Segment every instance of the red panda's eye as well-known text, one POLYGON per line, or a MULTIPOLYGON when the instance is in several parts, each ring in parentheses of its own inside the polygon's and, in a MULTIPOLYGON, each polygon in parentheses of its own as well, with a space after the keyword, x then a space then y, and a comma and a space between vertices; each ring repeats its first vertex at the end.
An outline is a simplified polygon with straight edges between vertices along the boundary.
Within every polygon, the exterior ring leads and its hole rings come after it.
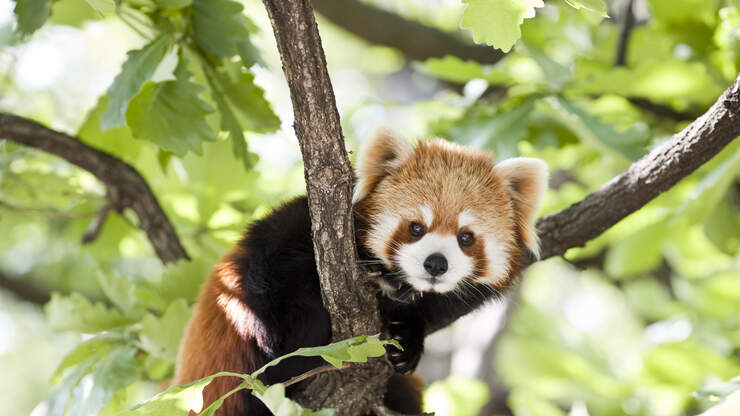
POLYGON ((415 237, 420 237, 424 235, 426 231, 424 225, 421 224, 416 222, 412 222, 410 225, 409 230, 410 234, 415 237))
POLYGON ((468 231, 464 231, 459 233, 457 237, 458 241, 458 242, 461 246, 466 247, 470 246, 474 243, 475 239, 473 233, 472 233, 468 231))

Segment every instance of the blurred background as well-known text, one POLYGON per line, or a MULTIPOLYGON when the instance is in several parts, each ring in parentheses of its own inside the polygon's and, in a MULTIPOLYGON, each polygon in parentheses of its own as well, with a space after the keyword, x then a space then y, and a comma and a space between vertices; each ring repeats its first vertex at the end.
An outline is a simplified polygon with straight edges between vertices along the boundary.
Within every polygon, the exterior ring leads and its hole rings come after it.
MULTIPOLYGON (((109 215, 95 241, 82 245, 79 240, 105 203, 105 188, 94 176, 54 156, 0 139, 0 392, 0 415, 107 415, 150 397, 171 374, 173 357, 193 298, 211 266, 238 239, 243 228, 282 201, 305 192, 300 155, 292 127, 292 108, 269 22, 260 0, 241 0, 255 27, 250 38, 261 59, 250 68, 280 122, 270 133, 244 132, 254 162, 249 170, 233 154, 228 140, 204 141, 201 154, 172 155, 149 141, 136 139, 128 126, 99 130, 107 90, 130 51, 147 43, 134 25, 114 13, 102 15, 84 0, 61 0, 51 3, 51 20, 30 36, 18 36, 13 0, 0 0, 0 110, 33 119, 118 156, 142 172, 194 261, 163 267, 130 212, 109 215), (82 343, 114 335, 133 342, 139 352, 128 356, 111 346, 93 363, 70 354, 82 343)), ((725 383, 740 372, 740 147, 736 140, 709 163, 583 248, 529 267, 508 301, 492 304, 428 338, 420 372, 427 382, 426 405, 438 415, 504 414, 549 416, 696 415, 733 390, 725 383)), ((519 155, 543 158, 550 166, 552 180, 540 215, 562 209, 586 196, 704 112, 737 75, 740 67, 740 2, 734 0, 617 0, 606 2, 608 17, 553 0, 523 22, 521 41, 498 63, 446 54, 433 58, 414 57, 396 47, 372 44, 351 29, 363 16, 332 14, 330 1, 316 1, 318 22, 349 150, 356 150, 359 142, 380 125, 389 127, 411 140, 438 136, 494 152, 499 159, 519 155)), ((403 18, 391 24, 420 24, 472 46, 470 32, 458 28, 465 5, 456 0, 367 0, 360 3, 403 18)), ((152 76, 153 81, 171 79, 175 58, 169 55, 152 76)))

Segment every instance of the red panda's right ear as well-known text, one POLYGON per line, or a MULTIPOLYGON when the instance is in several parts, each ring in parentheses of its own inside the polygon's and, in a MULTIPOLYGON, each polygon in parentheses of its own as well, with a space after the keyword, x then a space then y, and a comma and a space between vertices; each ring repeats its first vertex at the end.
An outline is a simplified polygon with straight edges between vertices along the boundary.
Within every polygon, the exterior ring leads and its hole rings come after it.
POLYGON ((371 138, 364 141, 360 147, 355 165, 357 180, 354 191, 353 203, 357 203, 368 195, 379 182, 396 168, 401 165, 413 155, 414 150, 410 143, 388 130, 381 130, 371 138))

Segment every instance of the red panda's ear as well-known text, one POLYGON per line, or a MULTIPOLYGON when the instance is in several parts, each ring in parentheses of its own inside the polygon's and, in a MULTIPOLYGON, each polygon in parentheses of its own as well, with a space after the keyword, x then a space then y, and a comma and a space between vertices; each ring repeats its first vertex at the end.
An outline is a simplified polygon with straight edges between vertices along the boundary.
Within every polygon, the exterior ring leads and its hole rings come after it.
POLYGON ((535 215, 539 209, 542 198, 547 188, 548 178, 548 168, 545 162, 539 159, 520 157, 505 160, 495 165, 494 172, 501 178, 514 205, 515 217, 519 231, 525 244, 534 255, 539 257, 539 241, 535 227, 535 215))
POLYGON ((366 197, 380 181, 384 177, 401 165, 413 155, 414 150, 410 143, 388 130, 381 130, 371 138, 365 140, 360 147, 355 165, 357 180, 354 191, 353 203, 356 203, 366 197))

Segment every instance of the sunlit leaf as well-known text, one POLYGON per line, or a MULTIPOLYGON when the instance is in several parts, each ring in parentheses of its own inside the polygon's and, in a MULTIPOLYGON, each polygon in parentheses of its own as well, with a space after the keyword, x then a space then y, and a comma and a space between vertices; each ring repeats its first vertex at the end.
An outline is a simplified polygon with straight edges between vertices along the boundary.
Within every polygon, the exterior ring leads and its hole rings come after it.
POLYGON ((492 150, 498 161, 518 155, 517 143, 527 135, 527 128, 534 106, 533 100, 527 100, 513 108, 491 115, 483 113, 474 117, 470 117, 452 129, 449 134, 462 143, 471 147, 492 150))
POLYGON ((23 36, 30 35, 41 27, 50 16, 50 6, 53 0, 15 0, 15 6, 14 10, 17 20, 17 26, 16 30, 23 36))
POLYGON ((245 130, 263 133, 275 131, 280 125, 280 120, 274 113, 269 103, 264 96, 264 91, 254 83, 254 75, 250 72, 242 69, 237 65, 225 63, 216 74, 220 94, 223 93, 225 98, 244 125, 245 130))
POLYGON ((249 25, 246 17, 242 15, 243 6, 237 2, 229 0, 193 0, 193 27, 195 39, 201 49, 206 52, 217 57, 224 58, 238 54, 237 44, 249 37, 249 25))
POLYGON ((564 0, 573 7, 577 9, 584 9, 598 14, 603 17, 608 17, 606 10, 606 5, 603 0, 564 0))
POLYGON ((76 416, 96 416, 106 405, 114 394, 139 378, 140 368, 135 356, 138 351, 132 347, 122 347, 109 354, 97 363, 92 373, 91 388, 87 388, 81 383, 73 392, 73 400, 69 409, 69 413, 76 416))
POLYGON ((201 141, 206 140, 216 140, 216 134, 206 122, 205 118, 214 109, 199 97, 206 88, 190 81, 191 75, 186 68, 187 62, 181 57, 175 72, 176 80, 156 83, 150 82, 144 85, 140 92, 132 99, 126 112, 126 120, 136 138, 154 142, 161 148, 176 155, 183 155, 189 151, 200 154, 202 150, 201 141))
POLYGON ((183 298, 172 303, 167 309, 162 317, 158 318, 150 314, 144 317, 141 323, 141 330, 140 335, 142 347, 154 356, 174 362, 175 361, 180 341, 184 333, 185 327, 190 317, 192 310, 183 298))
POLYGON ((127 59, 123 64, 120 71, 107 91, 110 101, 108 106, 101 118, 101 130, 105 131, 110 128, 122 126, 125 121, 126 111, 132 98, 138 94, 145 82, 149 80, 164 57, 171 41, 167 35, 161 35, 139 50, 129 51, 127 59))
POLYGON ((123 344, 123 338, 117 335, 111 334, 104 334, 85 341, 76 346, 74 350, 66 355, 58 366, 52 378, 52 383, 58 383, 66 369, 79 365, 91 357, 95 357, 98 359, 111 351, 117 346, 123 344))
POLYGON ((94 333, 122 326, 135 322, 132 318, 125 316, 118 311, 107 307, 101 303, 93 303, 78 293, 73 293, 66 297, 55 292, 50 301, 44 308, 50 326, 56 331, 75 331, 85 333, 94 333))
POLYGON ((517 0, 463 0, 467 5, 465 9, 461 23, 461 28, 470 28, 473 32, 473 37, 476 43, 487 43, 507 53, 521 36, 520 26, 526 15, 530 14, 532 9, 525 1, 517 0))

